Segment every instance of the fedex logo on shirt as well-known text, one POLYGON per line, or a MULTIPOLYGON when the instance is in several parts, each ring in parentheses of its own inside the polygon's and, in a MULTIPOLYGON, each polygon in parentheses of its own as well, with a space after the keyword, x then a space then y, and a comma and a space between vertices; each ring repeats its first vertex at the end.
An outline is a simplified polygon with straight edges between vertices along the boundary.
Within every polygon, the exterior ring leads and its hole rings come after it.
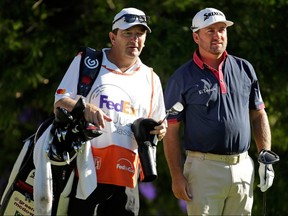
POLYGON ((134 108, 132 106, 130 102, 121 100, 117 102, 115 102, 111 100, 109 100, 107 95, 101 95, 100 98, 100 108, 106 108, 110 110, 115 110, 115 111, 124 113, 130 115, 136 115, 137 110, 134 108))

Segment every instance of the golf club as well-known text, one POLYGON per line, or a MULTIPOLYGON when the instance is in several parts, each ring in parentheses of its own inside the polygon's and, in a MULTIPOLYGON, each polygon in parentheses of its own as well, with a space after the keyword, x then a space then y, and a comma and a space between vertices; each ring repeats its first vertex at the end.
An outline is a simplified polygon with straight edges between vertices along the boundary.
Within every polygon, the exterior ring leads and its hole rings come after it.
MULTIPOLYGON (((275 152, 268 150, 261 150, 258 157, 258 161, 266 165, 266 166, 270 164, 274 164, 280 160, 280 158, 275 152)), ((266 216, 266 195, 267 191, 263 192, 263 198, 262 202, 263 208, 262 210, 263 216, 266 216)), ((265 180, 266 178, 266 172, 265 174, 265 180)))
POLYGON ((184 107, 183 106, 180 102, 177 102, 177 103, 173 105, 170 109, 166 111, 166 115, 162 121, 159 123, 162 124, 170 114, 173 115, 175 115, 182 111, 184 107))

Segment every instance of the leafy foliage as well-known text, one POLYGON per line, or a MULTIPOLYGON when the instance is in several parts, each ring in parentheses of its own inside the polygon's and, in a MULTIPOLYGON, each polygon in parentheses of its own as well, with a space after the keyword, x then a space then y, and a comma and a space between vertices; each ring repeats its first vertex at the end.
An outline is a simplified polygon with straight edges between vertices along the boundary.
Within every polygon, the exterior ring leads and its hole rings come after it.
MULTIPOLYGON (((227 29, 229 39, 228 52, 247 59, 253 64, 259 79, 263 96, 269 116, 273 138, 273 150, 279 154, 282 160, 274 166, 276 175, 273 187, 268 191, 267 202, 267 215, 282 215, 288 212, 287 206, 284 202, 288 195, 281 192, 287 187, 286 174, 287 161, 285 161, 288 146, 287 141, 288 116, 287 103, 288 89, 287 59, 288 52, 286 47, 288 40, 283 30, 287 29, 286 14, 288 7, 287 1, 281 0, 237 0, 233 1, 169 0, 148 0, 144 1, 120 0, 115 1, 111 0, 102 1, 84 0, 80 1, 72 0, 41 0, 35 1, 23 0, 19 1, 3 0, 0 4, 0 40, 1 44, 0 55, 0 88, 2 93, 0 97, 0 144, 1 148, 0 157, 0 169, 3 170, 1 191, 3 190, 13 164, 23 144, 21 140, 34 133, 39 124, 52 113, 54 93, 69 64, 80 46, 90 46, 99 49, 110 46, 108 36, 114 15, 124 7, 136 7, 145 11, 151 18, 152 34, 148 35, 145 48, 141 57, 144 63, 153 67, 160 77, 164 88, 167 80, 174 70, 191 57, 196 47, 192 39, 190 28, 192 18, 197 11, 205 7, 214 7, 223 11, 229 20, 234 21, 235 25, 227 29)), ((152 201, 142 196, 141 215, 185 215, 171 191, 169 173, 164 156, 161 142, 158 147, 158 165, 159 179, 153 183, 158 195, 152 201)), ((262 213, 262 195, 256 185, 259 178, 255 175, 255 198, 253 210, 253 214, 258 215, 262 213)), ((256 148, 252 141, 250 153, 257 165, 256 148)))

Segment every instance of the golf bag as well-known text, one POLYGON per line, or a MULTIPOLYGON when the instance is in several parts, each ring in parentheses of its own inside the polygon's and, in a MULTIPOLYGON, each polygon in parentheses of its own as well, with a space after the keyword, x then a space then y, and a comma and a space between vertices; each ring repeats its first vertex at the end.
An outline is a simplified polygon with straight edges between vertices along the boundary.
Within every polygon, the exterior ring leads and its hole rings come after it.
MULTIPOLYGON (((93 125, 90 125, 83 121, 83 107, 85 108, 84 100, 81 98, 71 113, 64 109, 59 108, 56 112, 55 117, 53 116, 44 121, 39 127, 36 133, 24 140, 24 144, 20 153, 14 165, 4 192, 1 199, 0 208, 0 216, 5 215, 34 215, 34 202, 33 191, 35 172, 35 167, 33 161, 33 153, 36 142, 45 130, 52 124, 51 132, 54 136, 53 141, 47 153, 50 159, 56 163, 63 163, 66 165, 60 166, 52 165, 52 175, 59 178, 53 178, 59 182, 53 181, 53 188, 55 192, 53 199, 53 206, 52 213, 55 213, 58 205, 59 193, 63 190, 74 167, 73 159, 77 156, 77 151, 81 151, 81 146, 85 140, 89 140, 101 134, 93 125), (77 130, 72 131, 68 129, 77 126, 77 130), (63 145, 62 140, 67 138, 63 145), (82 130, 78 131, 80 127, 82 130)), ((100 69, 103 55, 101 51, 97 51, 88 47, 80 48, 78 53, 82 55, 79 71, 78 94, 85 96, 88 94, 94 82, 98 75, 100 69)))
POLYGON ((44 131, 52 122, 54 118, 49 118, 41 124, 36 133, 24 140, 24 145, 14 165, 8 181, 8 183, 2 197, 1 202, 0 211, 0 215, 34 215, 33 190, 33 184, 35 173, 35 167, 33 163, 33 156, 34 144, 39 137, 44 131))
POLYGON ((138 151, 140 159, 141 166, 143 173, 143 178, 140 180, 144 182, 149 182, 154 180, 157 178, 156 157, 156 149, 158 140, 156 135, 152 135, 148 133, 152 130, 154 130, 155 125, 156 126, 160 124, 156 122, 156 121, 150 118, 140 118, 136 120, 135 120, 131 126, 131 128, 133 132, 138 145, 138 151))

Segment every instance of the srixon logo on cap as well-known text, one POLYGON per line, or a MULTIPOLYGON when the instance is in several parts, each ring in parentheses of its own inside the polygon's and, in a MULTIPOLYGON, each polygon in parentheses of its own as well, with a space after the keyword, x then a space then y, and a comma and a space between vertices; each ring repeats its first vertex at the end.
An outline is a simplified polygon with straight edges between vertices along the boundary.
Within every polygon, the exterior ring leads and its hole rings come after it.
POLYGON ((208 17, 215 16, 219 16, 217 15, 224 16, 222 13, 218 12, 211 12, 209 13, 205 13, 204 16, 204 21, 208 19, 210 18, 208 17))

